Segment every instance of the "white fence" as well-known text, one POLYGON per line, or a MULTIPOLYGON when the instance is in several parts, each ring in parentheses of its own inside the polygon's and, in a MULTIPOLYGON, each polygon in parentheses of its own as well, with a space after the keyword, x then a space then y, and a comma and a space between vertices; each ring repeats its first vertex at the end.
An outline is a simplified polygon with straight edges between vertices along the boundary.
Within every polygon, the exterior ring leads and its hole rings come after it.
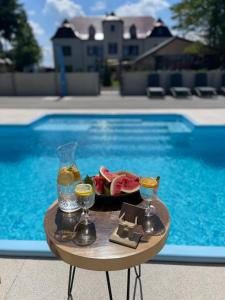
MULTIPOLYGON (((0 73, 0 96, 52 96, 61 94, 60 77, 59 73, 0 73)), ((77 96, 98 95, 100 91, 99 77, 98 73, 67 73, 65 77, 66 79, 67 94, 77 96)))
MULTIPOLYGON (((122 73, 121 91, 122 95, 146 95, 146 89, 148 85, 148 77, 150 73, 154 73, 156 72, 140 71, 126 72, 122 73)), ((168 92, 170 85, 170 75, 174 73, 181 73, 183 78, 183 85, 192 89, 194 88, 195 80, 195 74, 198 72, 192 71, 182 71, 178 72, 162 71, 158 72, 160 79, 160 85, 168 92)), ((216 88, 217 90, 220 89, 222 82, 222 75, 225 71, 219 70, 215 70, 213 71, 207 71, 208 77, 208 85, 216 88)))

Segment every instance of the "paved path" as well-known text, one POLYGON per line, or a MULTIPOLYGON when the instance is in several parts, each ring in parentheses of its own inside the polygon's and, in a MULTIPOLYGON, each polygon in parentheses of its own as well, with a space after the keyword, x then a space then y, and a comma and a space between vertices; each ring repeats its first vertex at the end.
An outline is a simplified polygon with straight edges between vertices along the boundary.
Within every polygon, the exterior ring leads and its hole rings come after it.
POLYGON ((121 109, 64 109, 32 109, 16 109, 0 108, 0 124, 29 124, 47 114, 88 114, 124 114, 169 114, 180 114, 184 115, 198 125, 225 125, 225 109, 220 108, 220 109, 170 109, 125 109, 127 110, 121 109))
POLYGON ((175 99, 168 96, 164 99, 151 100, 144 96, 122 97, 114 92, 107 92, 100 96, 96 97, 66 97, 61 99, 57 97, 0 97, 0 124, 27 124, 40 117, 46 114, 57 113, 134 113, 174 113, 183 114, 194 120, 197 123, 202 125, 211 124, 225 124, 225 97, 221 96, 211 99, 203 99, 195 97, 188 99, 175 99))
POLYGON ((113 93, 105 93, 99 96, 87 97, 67 97, 61 98, 52 96, 46 97, 0 97, 0 108, 40 108, 63 109, 124 109, 167 108, 171 109, 174 108, 225 108, 225 96, 218 96, 214 98, 209 99, 205 98, 201 98, 193 96, 188 99, 176 99, 172 97, 168 96, 163 99, 149 99, 145 96, 127 96, 123 97, 112 92, 113 93))
MULTIPOLYGON (((225 266, 204 266, 173 264, 157 264, 144 264, 142 268, 142 277, 145 300, 225 300, 225 287, 224 283, 225 273, 225 266)), ((6 259, 0 259, 0 274, 1 278, 0 291, 0 300, 62 300, 66 299, 68 272, 68 265, 62 262, 55 260, 21 259, 6 259)), ((104 272, 95 272, 78 269, 75 278, 75 288, 73 292, 74 299, 81 300, 107 300, 108 298, 106 281, 104 272)), ((118 272, 110 272, 110 276, 114 295, 114 300, 124 300, 126 289, 126 271, 120 271, 118 272)), ((139 293, 136 300, 140 300, 139 293)), ((132 288, 133 286, 133 276, 132 278, 132 288)))

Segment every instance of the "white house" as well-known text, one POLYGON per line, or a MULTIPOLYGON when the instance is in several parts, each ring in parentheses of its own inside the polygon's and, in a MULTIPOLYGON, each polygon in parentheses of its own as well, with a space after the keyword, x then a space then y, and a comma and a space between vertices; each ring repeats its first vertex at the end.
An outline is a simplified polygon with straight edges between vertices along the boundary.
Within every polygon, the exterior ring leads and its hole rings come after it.
POLYGON ((55 66, 58 70, 63 57, 66 72, 91 71, 101 72, 105 64, 118 65, 128 63, 133 61, 138 57, 173 36, 170 31, 159 18, 157 22, 151 16, 125 17, 119 17, 112 13, 105 16, 92 16, 88 17, 80 16, 72 18, 70 21, 65 20, 57 30, 52 38, 55 66))

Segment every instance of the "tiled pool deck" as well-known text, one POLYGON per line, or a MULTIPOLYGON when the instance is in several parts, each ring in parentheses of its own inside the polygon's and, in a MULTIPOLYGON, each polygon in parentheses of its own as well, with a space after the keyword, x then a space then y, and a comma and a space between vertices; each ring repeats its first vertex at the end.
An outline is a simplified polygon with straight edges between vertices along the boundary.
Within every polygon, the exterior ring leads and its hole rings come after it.
MULTIPOLYGON (((199 125, 225 125, 225 97, 210 100, 208 99, 176 100, 169 98, 162 100, 149 100, 145 97, 120 97, 112 94, 111 100, 100 97, 90 97, 68 98, 58 101, 55 97, 33 98, 0 98, 0 124, 27 124, 46 114, 59 113, 126 113, 167 113, 183 114, 199 125)), ((147 300, 200 299, 220 300, 225 299, 225 288, 224 284, 225 268, 222 264, 217 266, 213 265, 167 264, 154 264, 143 265, 143 289, 147 300)), ((68 265, 53 259, 46 260, 30 259, 0 258, 0 299, 30 299, 66 299, 66 290, 68 271, 68 265)), ((81 300, 107 299, 107 292, 105 278, 105 274, 100 272, 90 272, 82 270, 78 270, 76 279, 75 298, 81 300)), ((115 299, 125 299, 125 272, 112 272, 112 287, 115 292, 115 299)))
POLYGON ((175 109, 177 108, 171 109, 134 109, 130 108, 124 109, 93 109, 88 108, 84 109, 27 109, 6 109, 8 108, 0 109, 0 124, 28 124, 41 117, 48 114, 81 114, 85 113, 92 114, 121 114, 150 114, 148 113, 155 114, 181 114, 187 117, 194 123, 197 125, 225 125, 225 108, 215 109, 175 109))
MULTIPOLYGON (((144 297, 145 300, 225 300, 225 287, 224 283, 225 273, 225 266, 219 266, 168 264, 151 264, 142 265, 142 278, 144 297)), ((68 265, 60 261, 53 260, 25 259, 0 259, 0 274, 1 278, 0 291, 0 300, 66 300, 68 272, 69 270, 68 265)), ((104 272, 95 272, 78 269, 75 278, 75 283, 73 292, 74 300, 104 300, 109 299, 107 292, 107 286, 104 272)), ((126 299, 126 271, 114 272, 110 272, 110 276, 114 300, 122 300, 126 299)), ((133 287, 133 270, 132 272, 131 287, 133 287)), ((140 299, 139 292, 135 300, 140 299)))

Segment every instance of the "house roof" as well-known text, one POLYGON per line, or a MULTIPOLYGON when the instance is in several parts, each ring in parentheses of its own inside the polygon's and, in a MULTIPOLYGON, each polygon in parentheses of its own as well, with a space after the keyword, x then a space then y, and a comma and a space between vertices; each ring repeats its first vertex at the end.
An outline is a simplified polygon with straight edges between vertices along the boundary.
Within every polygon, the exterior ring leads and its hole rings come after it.
MULTIPOLYGON (((73 18, 68 22, 71 24, 70 28, 74 31, 75 35, 81 39, 89 39, 89 28, 91 25, 94 26, 96 32, 95 37, 96 40, 101 40, 104 38, 103 33, 103 29, 102 22, 113 21, 123 21, 124 31, 123 36, 126 40, 130 38, 130 26, 135 25, 137 32, 137 38, 146 38, 150 34, 154 27, 155 21, 154 17, 148 16, 136 16, 120 17, 113 15, 109 15, 105 16, 93 16, 89 17, 85 16, 77 16, 73 18)), ((69 26, 67 23, 63 23, 61 27, 60 26, 53 38, 60 38, 63 36, 58 34, 58 30, 65 26, 69 26)), ((72 33, 71 35, 70 37, 72 37, 72 33)))
POLYGON ((149 56, 158 52, 158 50, 159 50, 165 47, 169 44, 176 40, 183 40, 187 42, 194 43, 191 41, 177 36, 173 36, 173 37, 167 39, 161 43, 147 51, 143 54, 136 58, 136 61, 135 59, 134 64, 149 56))
POLYGON ((158 19, 151 33, 150 32, 150 37, 172 37, 172 35, 169 29, 164 23, 161 19, 158 19))

